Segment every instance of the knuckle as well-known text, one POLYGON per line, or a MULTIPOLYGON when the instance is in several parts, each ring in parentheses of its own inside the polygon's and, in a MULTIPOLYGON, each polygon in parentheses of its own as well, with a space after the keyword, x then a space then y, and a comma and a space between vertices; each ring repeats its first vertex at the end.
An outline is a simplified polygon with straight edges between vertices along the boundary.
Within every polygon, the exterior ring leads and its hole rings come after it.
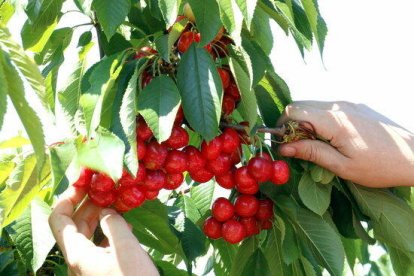
POLYGON ((319 151, 318 147, 313 145, 309 145, 305 150, 303 154, 303 158, 313 163, 318 163, 319 159, 319 151))

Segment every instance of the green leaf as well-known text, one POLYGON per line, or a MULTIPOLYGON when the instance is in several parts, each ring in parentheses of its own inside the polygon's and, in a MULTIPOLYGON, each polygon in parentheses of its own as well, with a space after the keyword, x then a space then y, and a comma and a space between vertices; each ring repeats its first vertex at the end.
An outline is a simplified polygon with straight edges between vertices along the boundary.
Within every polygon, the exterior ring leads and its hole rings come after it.
POLYGON ((82 94, 80 98, 80 106, 84 114, 89 137, 93 133, 100 123, 104 100, 107 95, 114 85, 123 67, 123 53, 120 54, 117 54, 110 57, 106 57, 89 69, 82 81, 82 94))
POLYGON ((234 262, 236 255, 238 251, 237 245, 230 244, 223 240, 224 239, 218 239, 220 240, 216 240, 212 241, 213 246, 214 250, 214 270, 216 274, 220 274, 217 272, 220 272, 224 275, 229 275, 230 271, 231 268, 234 262))
POLYGON ((11 161, 1 160, 0 163, 0 190, 4 189, 3 188, 3 185, 5 182, 9 177, 15 167, 15 163, 11 161))
POLYGON ((208 141, 217 136, 218 132, 219 122, 221 115, 221 104, 223 91, 220 77, 213 61, 211 57, 204 48, 197 48, 193 43, 183 56, 179 66, 177 75, 178 85, 181 95, 185 116, 191 127, 208 141))
POLYGON ((79 9, 81 11, 85 14, 89 16, 92 14, 91 9, 93 0, 74 0, 74 1, 76 5, 79 9))
MULTIPOLYGON (((0 129, 2 129, 4 118, 5 115, 7 111, 7 96, 8 92, 7 90, 7 86, 3 85, 0 85, 0 129)), ((3 68, 3 66, 0 66, 0 83, 6 83, 5 74, 3 68)), ((4 142, 0 143, 0 148, 2 148, 2 146, 1 146, 3 143, 4 142)))
POLYGON ((284 275, 284 271, 286 266, 283 260, 282 247, 282 241, 281 234, 280 230, 274 227, 268 231, 268 238, 263 249, 264 256, 266 257, 268 265, 272 275, 284 275))
POLYGON ((3 1, 0 5, 0 22, 4 23, 2 24, 7 24, 8 22, 15 12, 15 10, 14 6, 10 3, 3 1))
POLYGON ((263 250, 257 249, 249 259, 241 275, 250 276, 260 275, 261 276, 266 276, 271 275, 271 273, 267 260, 262 251, 263 250))
POLYGON ((307 210, 300 208, 297 213, 296 223, 296 227, 303 239, 310 247, 313 254, 322 266, 326 268, 332 275, 342 275, 345 255, 343 247, 339 236, 331 226, 320 217, 307 210))
POLYGON ((35 155, 30 155, 21 162, 18 163, 7 181, 7 186, 0 194, 0 230, 12 222, 19 217, 29 204, 32 199, 36 196, 44 185, 47 184, 50 179, 50 164, 46 162, 39 173, 35 168, 36 166, 36 159, 35 155))
POLYGON ((55 20, 61 10, 64 0, 29 0, 27 5, 25 11, 30 21, 37 25, 42 26, 49 24, 55 20))
POLYGON ((23 50, 18 43, 13 40, 9 31, 4 27, 0 25, 0 45, 5 48, 2 48, 8 51, 11 61, 17 66, 19 70, 26 79, 32 88, 38 96, 42 104, 47 108, 48 108, 49 101, 46 92, 45 86, 44 79, 35 63, 23 50))
POLYGON ((250 29, 250 26, 252 21, 254 17, 254 13, 256 9, 256 6, 258 1, 256 0, 244 1, 246 0, 236 0, 237 4, 238 4, 246 22, 247 28, 250 29))
POLYGON ((324 44, 327 33, 327 27, 325 22, 321 16, 319 10, 317 1, 313 0, 301 0, 301 2, 305 10, 307 18, 308 18, 310 25, 312 31, 314 35, 319 48, 320 54, 322 55, 324 47, 324 44))
POLYGON ((251 40, 257 43, 262 49, 266 56, 270 55, 275 41, 271 24, 271 19, 269 15, 260 8, 257 8, 254 15, 251 25, 250 32, 250 36, 251 40))
POLYGON ((93 0, 92 6, 96 12, 96 16, 104 31, 108 40, 112 38, 115 33, 117 29, 125 20, 127 16, 131 6, 130 0, 120 0, 116 1, 106 0, 93 0))
POLYGON ((22 29, 21 32, 22 41, 24 49, 37 53, 41 52, 47 43, 58 23, 57 17, 56 20, 52 22, 48 25, 41 28, 27 20, 22 29))
POLYGON ((392 194, 391 192, 385 189, 371 189, 357 185, 351 182, 347 182, 347 184, 359 205, 363 213, 367 215, 371 218, 375 237, 379 240, 386 243, 392 244, 392 246, 400 250, 414 252, 414 236, 409 232, 404 229, 412 229, 414 226, 414 211, 406 202, 392 194))
POLYGON ((232 276, 237 276, 241 275, 249 260, 257 248, 257 243, 255 243, 255 239, 253 238, 248 238, 250 239, 245 240, 239 248, 237 253, 232 263, 232 265, 231 270, 229 275, 232 276))
POLYGON ((79 37, 78 46, 79 47, 84 47, 88 45, 92 40, 92 33, 91 31, 87 31, 85 32, 79 37))
POLYGON ((204 46, 211 42, 216 36, 218 34, 219 30, 222 26, 222 24, 219 16, 220 12, 219 7, 216 0, 205 0, 201 1, 197 0, 188 0, 194 14, 199 32, 201 33, 201 40, 200 42, 201 46, 204 46))
POLYGON ((33 147, 37 157, 38 169, 41 167, 45 159, 45 152, 44 150, 45 144, 43 131, 41 123, 37 115, 26 100, 23 83, 15 67, 11 64, 10 60, 3 51, 0 50, 0 65, 5 75, 5 82, 1 85, 5 87, 9 96, 31 141, 33 147))
POLYGON ((252 87, 255 87, 258 83, 263 78, 266 71, 271 65, 271 62, 267 54, 265 54, 261 47, 254 41, 245 35, 243 35, 243 40, 242 44, 243 48, 250 57, 252 64, 252 73, 253 71, 252 79, 252 87))
POLYGON ((198 185, 192 188, 190 192, 191 198, 197 208, 200 212, 203 217, 210 209, 213 199, 215 188, 215 182, 213 181, 209 181, 209 182, 198 185))
POLYGON ((290 265, 299 259, 300 255, 298 242, 297 239, 297 234, 293 226, 287 221, 284 225, 285 229, 285 233, 282 242, 282 257, 285 264, 290 265))
POLYGON ((167 26, 167 28, 173 25, 177 17, 180 4, 180 0, 159 0, 158 3, 160 9, 167 26))
POLYGON ((287 105, 292 102, 289 89, 284 81, 274 72, 268 71, 263 79, 259 83, 255 88, 259 109, 263 119, 265 123, 268 127, 274 127, 278 119, 287 105))
POLYGON ((305 206, 317 214, 321 216, 325 213, 328 208, 330 204, 331 199, 331 195, 332 185, 325 185, 317 183, 311 178, 310 173, 305 173, 299 182, 298 188, 298 192, 301 199, 305 206))
POLYGON ((156 265, 161 275, 168 276, 188 276, 188 272, 184 270, 178 269, 175 265, 170 262, 160 260, 156 260, 158 261, 155 261, 155 265, 156 265))
POLYGON ((65 180, 66 184, 68 184, 68 180, 67 180, 65 175, 68 168, 75 156, 76 152, 76 148, 73 142, 68 142, 63 144, 50 148, 50 159, 52 170, 52 179, 54 190, 59 190, 59 184, 65 180))
POLYGON ((414 255, 412 252, 410 255, 411 257, 407 256, 404 252, 395 248, 390 247, 388 248, 393 268, 393 269, 397 276, 413 275, 414 273, 414 255))
POLYGON ((36 272, 43 264, 50 251, 55 244, 55 240, 48 224, 48 219, 51 212, 51 208, 41 200, 34 200, 19 219, 11 225, 7 227, 7 231, 17 248, 20 254, 26 262, 26 266, 31 268, 32 271, 36 272))
POLYGON ((166 61, 170 61, 170 56, 171 48, 169 44, 169 39, 170 35, 168 33, 157 38, 155 42, 156 48, 160 54, 161 57, 166 61))
POLYGON ((241 46, 241 36, 242 24, 239 23, 243 20, 243 15, 235 0, 222 0, 218 1, 218 5, 219 3, 221 21, 222 21, 225 28, 237 46, 241 46))
POLYGON ((169 77, 164 74, 153 79, 140 93, 138 99, 138 112, 142 115, 154 134, 154 136, 158 141, 160 143, 166 140, 170 137, 176 115, 180 105, 180 94, 174 81, 169 77))
POLYGON ((153 201, 146 201, 144 205, 129 212, 124 215, 125 219, 133 226, 133 232, 139 239, 140 243, 156 250, 165 255, 174 254, 178 254, 183 257, 183 253, 178 239, 175 234, 171 231, 168 219, 167 207, 157 200, 153 201))
POLYGON ((252 82, 251 75, 252 77, 251 66, 250 61, 246 59, 247 54, 240 52, 236 56, 236 52, 232 51, 229 64, 235 80, 240 92, 241 96, 241 101, 239 105, 240 110, 244 119, 249 122, 249 126, 250 128, 254 127, 257 121, 258 116, 257 115, 258 111, 257 100, 253 90, 252 89, 252 82))
POLYGON ((195 224, 201 219, 202 215, 198 209, 192 198, 184 195, 180 197, 179 197, 175 204, 175 205, 179 206, 182 211, 184 212, 185 216, 189 219, 195 224))
POLYGON ((40 52, 35 55, 35 59, 38 64, 45 64, 51 61, 53 57, 58 53, 63 53, 64 49, 68 47, 71 41, 73 33, 73 29, 68 27, 64 28, 58 29, 54 31, 44 47, 41 52, 40 52))
POLYGON ((106 174, 111 177, 114 181, 118 181, 121 178, 123 169, 123 160, 125 149, 124 143, 115 135, 102 129, 96 132, 97 136, 93 139, 77 145, 77 162, 80 166, 87 167, 106 174))

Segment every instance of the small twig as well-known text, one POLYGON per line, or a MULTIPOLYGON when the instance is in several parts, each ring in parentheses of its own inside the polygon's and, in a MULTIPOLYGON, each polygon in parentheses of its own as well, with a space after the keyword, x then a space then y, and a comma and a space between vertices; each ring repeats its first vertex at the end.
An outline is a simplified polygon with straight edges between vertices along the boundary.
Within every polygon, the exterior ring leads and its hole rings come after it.
MULTIPOLYGON (((265 127, 263 126, 256 129, 257 132, 262 133, 269 133, 278 137, 283 137, 286 133, 287 128, 286 127, 284 124, 283 126, 276 128, 271 128, 265 127)), ((225 123, 220 123, 221 128, 222 127, 235 129, 236 130, 249 132, 247 130, 247 127, 242 125, 237 125, 225 123)))
POLYGON ((72 27, 74 29, 80 27, 87 26, 91 26, 95 25, 91 22, 89 22, 87 23, 79 24, 72 27))

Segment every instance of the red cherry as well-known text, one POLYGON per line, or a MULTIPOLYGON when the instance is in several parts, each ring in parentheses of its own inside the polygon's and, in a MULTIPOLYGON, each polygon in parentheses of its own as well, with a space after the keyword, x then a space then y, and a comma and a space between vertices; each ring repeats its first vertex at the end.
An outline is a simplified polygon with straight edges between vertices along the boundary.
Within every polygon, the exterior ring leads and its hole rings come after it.
POLYGON ((146 46, 142 47, 139 51, 138 50, 134 57, 135 59, 139 59, 143 57, 150 56, 148 55, 156 54, 157 52, 157 51, 150 47, 146 46))
POLYGON ((254 217, 244 217, 240 219, 240 223, 245 227, 246 231, 246 237, 247 237, 259 234, 260 232, 259 225, 257 221, 254 217))
POLYGON ((226 189, 232 189, 235 187, 234 172, 235 171, 231 170, 226 173, 215 177, 216 182, 222 187, 226 189))
POLYGON ((123 171, 122 177, 120 178, 118 183, 120 187, 128 187, 135 186, 136 184, 135 178, 131 175, 129 173, 125 168, 123 171))
POLYGON ((151 130, 145 121, 141 116, 139 116, 137 122, 137 127, 136 131, 137 133, 137 139, 139 139, 143 141, 146 141, 153 137, 153 134, 151 130))
POLYGON ((223 68, 217 68, 219 74, 222 82, 223 89, 226 89, 230 84, 230 76, 229 71, 223 68))
POLYGON ((114 203, 116 199, 116 196, 114 191, 104 192, 99 191, 90 189, 92 190, 89 190, 88 195, 91 201, 97 206, 105 208, 108 207, 114 203))
POLYGON ((152 81, 153 77, 153 75, 146 71, 145 70, 142 74, 141 83, 141 88, 143 89, 152 81))
POLYGON ((165 173, 160 170, 156 170, 154 171, 149 171, 147 172, 147 176, 145 180, 143 185, 147 190, 158 191, 164 187, 166 182, 166 177, 165 173))
POLYGON ((90 185, 93 177, 95 173, 95 171, 91 169, 87 168, 83 167, 85 168, 81 168, 80 175, 78 179, 73 185, 74 187, 79 189, 84 188, 89 188, 90 185))
POLYGON ((261 222, 261 229, 266 230, 268 230, 272 228, 273 224, 271 220, 268 220, 261 222))
POLYGON ((213 173, 215 176, 219 176, 229 172, 233 164, 230 155, 226 154, 220 154, 216 159, 212 160, 209 161, 206 166, 206 169, 213 173))
POLYGON ((201 146, 201 152, 204 157, 209 160, 213 160, 219 157, 223 147, 223 144, 221 140, 220 135, 209 142, 203 141, 202 145, 201 146))
POLYGON ((214 176, 214 174, 206 169, 205 168, 201 168, 201 169, 193 171, 189 171, 189 174, 192 179, 197 182, 201 183, 205 183, 211 180, 214 176))
POLYGON ((91 188, 93 191, 104 192, 108 192, 112 190, 115 186, 115 182, 108 176, 102 173, 97 173, 99 174, 96 174, 91 183, 91 188))
POLYGON ((184 119, 184 112, 182 107, 181 104, 177 112, 177 113, 174 123, 174 124, 178 126, 182 124, 184 119))
POLYGON ((212 239, 218 239, 222 237, 222 224, 212 217, 210 217, 206 219, 203 225, 203 231, 206 236, 212 239))
POLYGON ((219 136, 221 136, 221 140, 223 144, 222 150, 223 152, 231 154, 238 150, 240 146, 240 140, 239 135, 236 130, 230 128, 226 128, 222 134, 219 136))
POLYGON ((262 221, 268 220, 272 218, 273 216, 273 202, 269 199, 265 199, 263 200, 259 200, 259 208, 255 216, 257 220, 262 221))
POLYGON ((236 102, 240 101, 241 97, 240 92, 236 84, 237 83, 231 82, 229 86, 225 89, 224 94, 229 96, 233 98, 236 102))
POLYGON ((167 190, 174 190, 180 187, 184 180, 184 175, 181 173, 175 173, 173 174, 167 174, 166 178, 166 182, 164 188, 167 190))
POLYGON ((234 206, 227 198, 221 197, 217 199, 216 199, 212 206, 212 215, 216 220, 220 222, 224 222, 232 218, 234 214, 234 206))
POLYGON ((227 95, 224 95, 222 105, 222 110, 223 114, 228 116, 232 114, 236 107, 236 103, 234 99, 231 97, 227 95))
POLYGON ((259 209, 259 200, 255 197, 251 195, 239 195, 234 204, 236 214, 240 216, 241 217, 251 217, 255 216, 255 215, 259 209))
POLYGON ((137 152, 138 160, 143 160, 145 158, 146 150, 146 146, 144 142, 142 140, 138 139, 137 142, 137 152))
POLYGON ((233 164, 237 164, 241 162, 241 154, 242 150, 240 146, 239 148, 232 153, 231 152, 231 157, 233 164))
MULTIPOLYGON (((210 42, 209 45, 208 43, 205 47, 204 45, 204 49, 206 49, 211 55, 212 51, 212 46, 210 42)), ((199 33, 197 33, 195 37, 195 42, 197 42, 197 43, 201 41, 201 34, 199 33)))
POLYGON ((118 197, 117 198, 113 204, 113 206, 117 211, 118 212, 123 213, 127 212, 132 209, 132 208, 128 206, 118 197))
POLYGON ((289 179, 290 175, 290 173, 289 166, 287 162, 283 160, 276 160, 278 161, 273 161, 272 165, 273 169, 272 171, 271 182, 277 185, 282 185, 287 183, 289 179))
POLYGON ((255 178, 258 182, 264 182, 269 181, 272 175, 272 162, 264 158, 260 157, 253 157, 249 162, 247 168, 248 166, 248 171, 251 176, 255 178))
POLYGON ((262 152, 260 156, 261 157, 271 162, 273 162, 273 160, 270 154, 266 152, 262 152))
POLYGON ((139 165, 135 180, 135 183, 138 185, 142 185, 145 180, 146 176, 146 171, 145 166, 141 163, 139 163, 139 165))
POLYGON ((164 168, 166 172, 171 174, 178 173, 182 173, 186 171, 188 166, 187 163, 187 156, 184 152, 176 150, 173 150, 168 153, 164 166, 164 168))
POLYGON ((177 44, 177 48, 180 53, 185 53, 194 41, 195 42, 199 42, 200 37, 195 34, 196 33, 189 31, 185 31, 187 32, 182 33, 180 38, 177 44))
POLYGON ((145 193, 145 198, 148 200, 154 200, 158 197, 159 193, 159 190, 153 190, 155 191, 150 190, 146 190, 145 193))
POLYGON ((147 146, 147 151, 145 157, 143 161, 146 168, 150 170, 157 170, 162 168, 168 155, 168 150, 166 146, 155 141, 151 141, 147 146))
POLYGON ((245 166, 238 168, 235 172, 235 176, 234 174, 236 184, 236 188, 240 193, 245 194, 252 195, 256 194, 259 190, 259 186, 257 182, 248 172, 248 170, 246 166, 245 166))
POLYGON ((146 198, 145 197, 145 191, 144 189, 137 186, 133 186, 131 187, 121 188, 118 193, 118 198, 120 198, 125 204, 126 205, 131 208, 134 208, 138 207, 143 204, 146 198))
POLYGON ((188 165, 188 170, 191 171, 196 171, 204 168, 206 164, 206 160, 198 149, 193 146, 187 146, 184 150, 184 151, 187 155, 188 165))
POLYGON ((222 227, 222 233, 223 239, 232 244, 236 244, 243 240, 246 236, 246 230, 244 226, 239 222, 232 219, 223 224, 222 227))
POLYGON ((172 130, 171 136, 165 141, 165 144, 170 148, 177 149, 182 148, 188 145, 189 141, 189 136, 186 130, 180 126, 174 126, 172 130))

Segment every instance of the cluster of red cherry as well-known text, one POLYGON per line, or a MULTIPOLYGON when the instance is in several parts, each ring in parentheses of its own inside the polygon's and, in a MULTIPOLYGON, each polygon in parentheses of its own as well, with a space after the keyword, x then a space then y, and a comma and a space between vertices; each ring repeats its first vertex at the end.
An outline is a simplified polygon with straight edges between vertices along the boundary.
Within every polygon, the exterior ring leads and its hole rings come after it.
POLYGON ((212 206, 212 216, 206 220, 203 226, 203 231, 209 238, 216 239, 222 238, 226 241, 233 244, 238 243, 248 237, 259 234, 261 229, 266 230, 272 228, 273 210, 273 202, 269 199, 259 199, 252 195, 239 195, 233 205, 229 199, 221 197, 214 202, 212 206))

